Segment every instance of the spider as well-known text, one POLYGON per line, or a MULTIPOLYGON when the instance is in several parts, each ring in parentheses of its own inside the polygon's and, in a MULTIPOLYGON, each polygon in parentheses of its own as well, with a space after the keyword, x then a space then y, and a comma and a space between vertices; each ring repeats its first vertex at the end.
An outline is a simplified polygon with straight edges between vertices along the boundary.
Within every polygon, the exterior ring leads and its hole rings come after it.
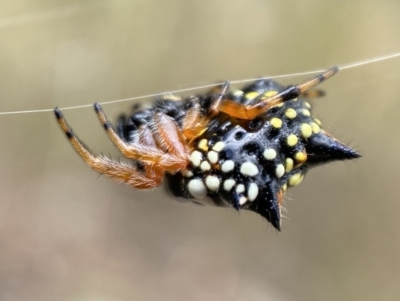
POLYGON ((149 189, 159 186, 165 178, 172 194, 199 203, 250 210, 266 218, 276 229, 281 230, 281 211, 284 194, 288 188, 298 185, 310 168, 330 161, 352 159, 361 157, 356 151, 344 145, 321 128, 321 122, 311 115, 311 105, 300 96, 307 96, 314 87, 338 72, 338 68, 334 67, 298 85, 284 87, 272 80, 258 80, 240 90, 230 90, 229 82, 215 88, 203 95, 182 98, 175 95, 168 95, 156 100, 150 108, 136 110, 130 117, 120 116, 115 131, 98 103, 94 104, 95 113, 111 141, 126 158, 133 160, 134 164, 130 165, 112 160, 104 156, 94 156, 84 145, 74 133, 57 107, 54 111, 59 125, 80 157, 94 170, 113 179, 139 189, 149 189))

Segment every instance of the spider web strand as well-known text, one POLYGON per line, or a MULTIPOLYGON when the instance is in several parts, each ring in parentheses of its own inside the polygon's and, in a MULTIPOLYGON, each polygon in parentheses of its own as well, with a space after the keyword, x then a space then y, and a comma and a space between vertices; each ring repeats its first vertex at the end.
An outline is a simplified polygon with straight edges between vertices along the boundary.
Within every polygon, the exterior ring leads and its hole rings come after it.
MULTIPOLYGON (((221 83, 216 83, 199 86, 192 87, 165 92, 145 95, 134 97, 115 100, 110 101, 100 102, 101 105, 106 105, 149 98, 153 98, 169 94, 175 94, 214 87, 220 85, 224 84, 224 82, 219 82, 221 83)), ((272 76, 268 76, 244 79, 238 80, 234 80, 230 81, 231 84, 235 84, 242 83, 251 82, 262 79, 275 79, 292 77, 296 77, 315 74, 320 73, 326 71, 326 69, 322 69, 320 70, 316 70, 304 72, 279 75, 272 76)), ((381 56, 366 60, 356 62, 341 66, 339 66, 339 70, 346 70, 358 67, 391 59, 398 57, 400 57, 400 52, 382 56, 381 56)), ((36 110, 28 110, 14 111, 0 112, 0 115, 8 115, 23 114, 40 113, 53 112, 54 109, 40 109, 36 110)), ((93 106, 93 104, 88 104, 84 105, 72 106, 60 108, 62 111, 69 110, 80 109, 84 108, 88 108, 93 106)))

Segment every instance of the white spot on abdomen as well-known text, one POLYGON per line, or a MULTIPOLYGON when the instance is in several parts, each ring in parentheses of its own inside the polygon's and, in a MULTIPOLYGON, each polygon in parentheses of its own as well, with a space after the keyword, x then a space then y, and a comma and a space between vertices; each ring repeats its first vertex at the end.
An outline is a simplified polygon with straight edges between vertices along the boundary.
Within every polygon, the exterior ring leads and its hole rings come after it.
POLYGON ((224 148, 225 144, 224 142, 220 141, 218 142, 211 148, 215 151, 219 152, 224 148))
POLYGON ((281 178, 284 174, 285 173, 285 169, 283 165, 282 164, 278 164, 276 167, 275 172, 275 174, 277 178, 281 178))
POLYGON ((270 160, 271 160, 275 159, 277 154, 275 150, 271 148, 267 149, 266 149, 263 154, 265 158, 265 159, 270 160))
POLYGON ((239 198, 239 205, 242 206, 246 203, 248 199, 246 197, 242 196, 239 198))
POLYGON ((238 186, 237 184, 236 191, 238 193, 243 193, 245 190, 245 186, 243 184, 239 184, 238 186))
POLYGON ((192 162, 193 166, 198 167, 200 164, 203 158, 203 156, 201 152, 197 151, 193 151, 190 156, 190 161, 192 162))
POLYGON ((228 160, 224 162, 221 167, 222 172, 227 173, 233 170, 235 166, 235 164, 233 160, 228 160))
POLYGON ((203 161, 200 165, 200 169, 203 171, 209 171, 211 169, 211 165, 207 162, 209 161, 203 161))
POLYGON ((248 192, 248 197, 249 201, 253 201, 257 198, 259 191, 259 189, 257 185, 258 184, 252 183, 249 185, 248 192))
POLYGON ((223 187, 225 191, 230 191, 232 188, 236 183, 237 182, 233 179, 228 179, 224 181, 223 187))
POLYGON ((207 153, 207 157, 210 162, 214 164, 218 162, 219 156, 217 152, 215 151, 210 151, 207 153))
POLYGON ((208 175, 205 180, 205 183, 208 188, 213 191, 217 191, 219 189, 220 185, 220 181, 218 177, 212 175, 208 175))
POLYGON ((246 162, 241 165, 240 172, 244 175, 250 176, 254 176, 258 174, 258 169, 256 165, 254 163, 250 162, 246 162))
POLYGON ((198 179, 194 179, 188 182, 188 190, 193 197, 196 198, 200 199, 206 197, 207 195, 207 189, 202 180, 198 179))

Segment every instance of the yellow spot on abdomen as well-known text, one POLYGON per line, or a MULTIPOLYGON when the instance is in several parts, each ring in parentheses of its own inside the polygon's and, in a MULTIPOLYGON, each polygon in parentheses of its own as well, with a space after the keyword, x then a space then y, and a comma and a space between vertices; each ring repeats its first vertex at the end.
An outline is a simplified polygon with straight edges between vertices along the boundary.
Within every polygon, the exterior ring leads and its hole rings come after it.
POLYGON ((266 97, 271 97, 279 93, 277 92, 279 91, 271 90, 266 92, 262 95, 266 97))
POLYGON ((208 151, 208 143, 207 139, 202 139, 198 144, 198 148, 204 151, 208 151))
POLYGON ((303 152, 297 152, 295 155, 295 159, 300 162, 304 162, 307 158, 307 154, 303 152))
POLYGON ((297 115, 296 111, 294 109, 290 108, 286 110, 285 115, 287 118, 292 119, 296 117, 297 115))
POLYGON ((273 127, 278 129, 281 128, 282 124, 282 120, 278 118, 275 117, 271 119, 270 122, 273 127))
POLYGON ((319 125, 314 122, 312 122, 311 125, 313 133, 318 134, 320 132, 320 128, 319 125))
POLYGON ((300 127, 301 133, 303 138, 307 139, 308 138, 312 135, 312 128, 309 124, 303 123, 303 125, 302 123, 300 127))
POLYGON ((305 109, 304 108, 301 112, 304 116, 308 116, 308 118, 311 114, 309 110, 305 109))
POLYGON ((289 183, 288 181, 289 186, 296 186, 302 182, 304 176, 300 173, 297 173, 293 175, 289 178, 289 183))
POLYGON ((286 164, 285 168, 286 166, 286 172, 290 172, 293 168, 294 163, 292 159, 291 158, 287 158, 285 164, 286 162, 285 166, 286 164))
POLYGON ((254 92, 249 92, 245 94, 245 98, 248 99, 253 99, 259 96, 260 94, 260 93, 253 91, 254 92))
POLYGON ((298 140, 297 136, 293 134, 292 134, 288 136, 287 139, 287 145, 291 147, 295 146, 297 144, 298 140))

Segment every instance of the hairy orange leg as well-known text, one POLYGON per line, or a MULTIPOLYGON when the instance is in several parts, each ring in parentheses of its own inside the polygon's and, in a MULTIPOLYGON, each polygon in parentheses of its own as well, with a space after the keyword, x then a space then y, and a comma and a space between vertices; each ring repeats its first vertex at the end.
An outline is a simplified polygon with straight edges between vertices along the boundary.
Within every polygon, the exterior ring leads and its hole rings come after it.
POLYGON ((190 109, 188 111, 183 122, 182 130, 185 136, 189 141, 195 138, 203 133, 207 128, 207 126, 211 118, 215 116, 219 113, 220 104, 223 102, 229 88, 229 82, 225 82, 222 86, 218 86, 213 89, 208 93, 215 94, 219 93, 218 97, 212 102, 210 108, 208 112, 205 116, 202 116, 201 111, 200 105, 198 104, 195 105, 190 109))
MULTIPOLYGON (((184 169, 189 162, 188 155, 184 156, 178 156, 174 154, 165 153, 160 149, 148 146, 128 144, 120 138, 112 128, 110 123, 107 119, 101 107, 98 103, 94 104, 95 111, 99 120, 102 124, 109 138, 125 157, 143 162, 143 163, 156 166, 166 171, 173 172, 184 169)), ((168 125, 170 130, 172 130, 171 135, 179 135, 179 128, 173 121, 169 119, 170 123, 168 125)))
POLYGON ((61 111, 57 108, 55 110, 55 114, 58 123, 68 138, 70 143, 82 159, 94 170, 100 173, 104 174, 113 179, 120 182, 124 182, 129 185, 136 188, 145 189, 157 187, 161 184, 162 177, 147 177, 139 171, 126 164, 115 161, 103 156, 96 156, 91 153, 78 138, 68 124, 63 116, 61 111))
POLYGON ((186 160, 188 156, 189 150, 186 142, 186 138, 173 119, 161 112, 159 112, 154 115, 153 122, 154 137, 158 147, 182 160, 186 160))
MULTIPOLYGON (((156 148, 157 146, 152 133, 151 131, 147 125, 144 125, 140 126, 137 132, 138 143, 142 145, 147 146, 152 148, 156 148)), ((143 165, 143 171, 146 177, 153 179, 160 180, 160 182, 164 175, 164 171, 156 166, 148 164, 142 163, 143 165)))
POLYGON ((207 129, 207 127, 209 120, 203 117, 201 113, 201 109, 199 104, 195 104, 191 109, 189 109, 183 121, 182 130, 183 133, 187 140, 190 141, 200 135, 203 131, 207 129))
POLYGON ((282 102, 290 100, 295 98, 302 94, 336 74, 339 70, 338 67, 334 67, 304 82, 294 86, 290 86, 285 89, 281 92, 275 95, 260 100, 257 104, 251 105, 245 105, 235 102, 231 100, 222 101, 219 107, 219 111, 223 112, 227 114, 232 117, 247 120, 251 120, 264 113, 272 107, 282 102))

